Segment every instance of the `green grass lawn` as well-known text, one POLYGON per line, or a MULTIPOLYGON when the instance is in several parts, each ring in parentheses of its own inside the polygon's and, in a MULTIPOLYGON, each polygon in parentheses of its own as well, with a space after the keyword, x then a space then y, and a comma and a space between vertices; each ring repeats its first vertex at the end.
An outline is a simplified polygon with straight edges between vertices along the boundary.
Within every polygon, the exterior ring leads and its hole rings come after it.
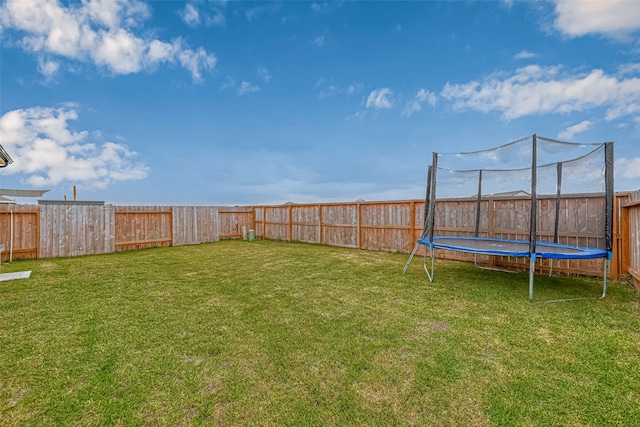
MULTIPOLYGON (((607 298, 550 304, 531 304, 528 299, 528 275, 479 270, 471 264, 437 261, 435 282, 429 283, 417 259, 404 276, 401 272, 408 255, 261 241, 226 241, 217 243, 75 258, 22 261, 2 265, 2 272, 33 270, 31 279, 0 282, 0 425, 271 425, 276 426, 379 425, 511 426, 556 425, 569 426, 640 425, 640 297, 629 284, 611 283, 607 298)), ((601 279, 537 275, 536 298, 600 295, 601 279)))

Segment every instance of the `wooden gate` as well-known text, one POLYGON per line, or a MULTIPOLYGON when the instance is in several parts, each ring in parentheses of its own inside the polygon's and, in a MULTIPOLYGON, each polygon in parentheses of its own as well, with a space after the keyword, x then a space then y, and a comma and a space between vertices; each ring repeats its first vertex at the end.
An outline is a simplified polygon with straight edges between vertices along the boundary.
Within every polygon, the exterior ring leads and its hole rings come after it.
POLYGON ((25 205, 12 205, 0 205, 0 245, 3 249, 1 253, 2 261, 8 261, 20 259, 34 259, 38 258, 40 237, 39 233, 40 227, 40 212, 37 206, 25 205))

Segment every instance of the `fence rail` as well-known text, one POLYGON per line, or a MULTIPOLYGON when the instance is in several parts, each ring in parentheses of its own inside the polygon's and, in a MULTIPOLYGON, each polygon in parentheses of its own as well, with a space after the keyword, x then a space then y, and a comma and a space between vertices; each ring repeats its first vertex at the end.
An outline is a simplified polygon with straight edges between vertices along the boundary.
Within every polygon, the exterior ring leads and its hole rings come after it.
MULTIPOLYGON (((93 202, 48 202, 37 205, 0 205, 0 245, 4 245, 2 260, 25 258, 46 258, 108 253, 154 247, 175 246, 241 238, 243 229, 253 229, 257 238, 314 243, 351 248, 410 253, 422 233, 425 207, 424 200, 310 204, 274 206, 234 207, 200 206, 117 206, 93 202)), ((614 279, 630 273, 638 283, 640 278, 640 192, 616 194, 614 226, 614 256, 610 276, 614 279)), ((598 246, 602 244, 603 212, 603 196, 582 195, 562 198, 560 209, 558 243, 581 246, 598 246)), ((526 198, 492 198, 481 201, 482 220, 477 228, 480 236, 510 239, 528 239, 530 201, 526 198)), ((476 199, 447 199, 436 202, 436 233, 443 235, 460 235, 469 236, 475 234, 476 199)), ((544 240, 553 240, 555 198, 540 197, 538 201, 539 235, 544 240)), ((597 260, 555 260, 554 270, 573 274, 602 275, 601 263, 597 260)), ((480 261, 505 267, 526 269, 529 261, 511 257, 483 256, 480 261)), ((460 260, 472 260, 474 255, 443 250, 437 256, 460 260)), ((547 269, 546 260, 538 264, 540 269, 547 269)))

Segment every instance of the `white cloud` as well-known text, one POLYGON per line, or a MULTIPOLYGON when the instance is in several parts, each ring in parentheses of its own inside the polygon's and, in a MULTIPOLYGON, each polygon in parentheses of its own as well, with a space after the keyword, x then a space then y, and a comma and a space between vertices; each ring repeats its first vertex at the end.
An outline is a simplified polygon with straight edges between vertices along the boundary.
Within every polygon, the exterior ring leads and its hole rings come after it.
POLYGON ((221 7, 226 6, 226 2, 208 2, 198 8, 192 3, 187 3, 184 8, 179 13, 184 23, 192 28, 196 28, 202 23, 209 27, 214 26, 222 26, 226 23, 226 19, 221 7))
POLYGON ((544 114, 567 113, 586 110, 598 107, 606 107, 606 120, 613 120, 623 117, 640 115, 640 78, 604 74, 603 70, 596 69, 586 74, 568 74, 560 75, 560 69, 555 67, 542 67, 535 64, 517 70, 512 76, 504 77, 500 75, 491 76, 481 82, 475 81, 462 84, 447 84, 441 92, 442 97, 453 102, 453 109, 458 110, 474 110, 483 112, 500 111, 504 119, 509 120, 529 115, 544 114))
POLYGON ((258 75, 266 82, 268 82, 271 80, 272 76, 269 72, 267 68, 263 67, 259 67, 257 71, 258 75))
POLYGON ((56 75, 59 70, 59 63, 55 61, 46 60, 40 57, 38 60, 38 70, 49 82, 56 75))
POLYGON ((147 59, 153 64, 157 64, 169 61, 173 58, 179 53, 181 49, 180 43, 181 42, 177 41, 172 44, 164 42, 157 40, 152 40, 149 45, 147 53, 147 59))
POLYGON ((315 84, 315 89, 319 92, 318 97, 320 99, 334 97, 345 94, 349 97, 358 93, 363 89, 363 85, 360 83, 353 83, 345 87, 339 85, 335 83, 333 79, 320 78, 315 84))
POLYGON ((416 94, 411 102, 407 104, 402 114, 409 117, 415 113, 421 111, 423 103, 427 103, 432 106, 435 106, 437 100, 437 96, 433 93, 429 91, 424 89, 420 89, 416 94))
POLYGON ((194 4, 187 3, 184 8, 180 14, 183 20, 187 25, 191 27, 197 27, 200 23, 200 16, 198 10, 192 5, 194 4))
MULTIPOLYGON (((131 160, 137 155, 128 149, 125 145, 108 141, 100 144, 89 141, 90 133, 86 131, 76 131, 69 129, 69 122, 78 118, 77 112, 69 108, 55 108, 35 107, 10 111, 0 117, 0 138, 4 147, 14 159, 14 163, 5 170, 7 174, 25 174, 24 182, 34 187, 54 186, 66 181, 92 188, 104 189, 110 184, 117 181, 136 180, 144 178, 148 175, 148 167, 141 163, 135 163, 131 160)), ((94 138, 100 134, 92 133, 94 138)))
POLYGON ((222 26, 226 23, 226 19, 224 14, 223 13, 223 12, 218 9, 214 9, 209 15, 208 12, 205 16, 205 24, 208 26, 222 26))
MULTIPOLYGON (((56 0, 7 0, 0 12, 0 17, 4 37, 19 37, 17 45, 39 57, 47 56, 51 62, 60 58, 87 63, 92 63, 115 74, 125 74, 154 70, 160 63, 171 62, 178 63, 189 71, 194 81, 202 81, 202 72, 213 70, 216 62, 215 54, 206 52, 202 47, 195 50, 184 47, 181 39, 175 39, 169 42, 136 34, 136 27, 149 17, 149 10, 146 4, 138 0, 127 2, 116 0, 86 0, 80 3, 72 2, 62 5, 56 0), (16 30, 9 34, 8 30, 16 30)), ((53 68, 40 66, 39 70, 46 76, 51 74, 53 68)))
POLYGON ((114 31, 105 32, 101 31, 97 34, 97 41, 92 48, 90 53, 96 64, 110 68, 115 74, 126 74, 138 72, 143 68, 143 55, 148 48, 148 44, 128 31, 120 28, 114 31))
POLYGON ((238 96, 239 95, 243 95, 260 91, 260 87, 252 84, 250 82, 244 81, 243 81, 237 91, 238 96))
POLYGON ((281 9, 282 5, 278 3, 257 2, 261 4, 260 6, 256 6, 245 11, 245 17, 249 22, 253 22, 263 15, 272 15, 281 9))
POLYGON ((221 91, 233 88, 234 86, 235 88, 235 81, 232 77, 228 76, 227 76, 225 80, 220 86, 219 88, 221 91))
POLYGON ((611 0, 589 1, 560 0, 556 2, 556 16, 554 24, 557 29, 568 36, 575 37, 590 34, 601 34, 617 38, 624 37, 640 29, 640 3, 634 0, 611 0))
POLYGON ((314 13, 318 14, 325 13, 329 13, 341 8, 344 2, 342 1, 337 1, 333 0, 331 1, 315 2, 311 4, 311 8, 314 13))
POLYGON ((355 84, 350 84, 346 89, 346 93, 349 95, 353 95, 359 93, 363 88, 363 84, 359 83, 355 84))
POLYGON ((589 129, 594 123, 588 120, 585 120, 577 124, 569 127, 563 131, 558 134, 558 139, 568 140, 572 139, 575 134, 583 132, 589 129))
POLYGON ((519 52, 513 57, 516 59, 529 59, 537 57, 537 55, 533 53, 526 50, 524 50, 519 52))
POLYGON ((620 166, 622 169, 622 175, 626 178, 640 178, 640 157, 636 157, 631 159, 622 158, 617 162, 616 166, 620 166))
POLYGON ((388 88, 380 88, 372 91, 369 95, 366 101, 366 108, 383 109, 389 109, 393 108, 393 104, 392 100, 393 94, 392 90, 388 88))
POLYGON ((324 35, 320 35, 313 40, 312 43, 320 47, 324 45, 325 36, 324 35))
POLYGON ((217 61, 216 58, 207 53, 201 46, 195 51, 188 49, 183 49, 177 53, 177 58, 182 66, 191 72, 192 77, 194 81, 199 82, 203 80, 201 73, 202 70, 214 70, 217 61))
POLYGON ((351 120, 364 121, 367 117, 367 112, 359 111, 356 112, 346 117, 346 120, 350 121, 351 120))
POLYGON ((627 74, 631 75, 636 74, 640 74, 640 63, 636 64, 624 64, 619 67, 619 72, 622 76, 627 74))

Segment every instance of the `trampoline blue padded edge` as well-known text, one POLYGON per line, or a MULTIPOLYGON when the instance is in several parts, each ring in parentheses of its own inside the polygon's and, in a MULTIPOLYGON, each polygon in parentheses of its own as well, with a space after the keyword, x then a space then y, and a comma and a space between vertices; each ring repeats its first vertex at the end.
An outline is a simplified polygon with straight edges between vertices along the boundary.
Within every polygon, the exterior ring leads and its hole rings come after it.
MULTIPOLYGON (((418 243, 429 246, 431 250, 437 248, 472 253, 491 255, 523 257, 529 257, 532 255, 529 249, 529 241, 491 238, 462 237, 458 236, 434 236, 432 241, 427 237, 421 238, 418 243)), ((584 259, 607 258, 611 257, 610 253, 602 249, 594 248, 577 247, 549 242, 536 242, 536 247, 535 256, 543 258, 564 259, 584 259)))

